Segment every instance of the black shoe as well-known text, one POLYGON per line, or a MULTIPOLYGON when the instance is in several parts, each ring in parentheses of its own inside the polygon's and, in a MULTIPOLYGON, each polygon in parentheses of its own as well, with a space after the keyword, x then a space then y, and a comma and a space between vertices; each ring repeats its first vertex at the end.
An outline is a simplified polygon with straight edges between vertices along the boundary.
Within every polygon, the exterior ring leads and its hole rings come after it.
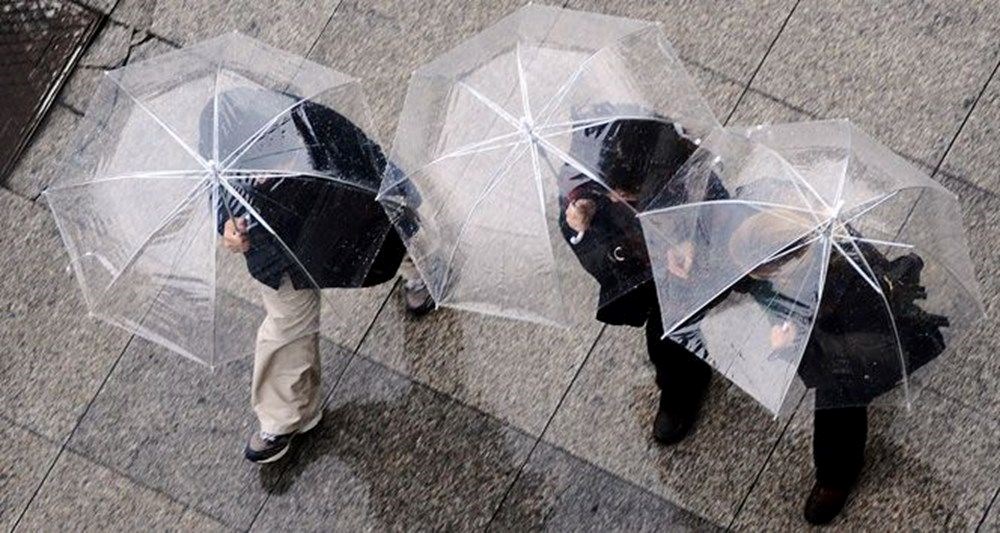
POLYGON ((405 282, 402 288, 406 311, 416 318, 425 315, 434 309, 436 305, 425 283, 421 280, 411 280, 405 282))
POLYGON ((704 398, 703 393, 696 398, 680 402, 669 402, 661 392, 660 406, 653 424, 653 436, 655 440, 664 445, 672 445, 678 443, 686 437, 694 426, 704 398))
POLYGON ((850 488, 841 488, 826 486, 815 483, 806 501, 804 508, 804 517, 807 522, 814 525, 822 525, 830 523, 842 510, 850 493, 850 488))

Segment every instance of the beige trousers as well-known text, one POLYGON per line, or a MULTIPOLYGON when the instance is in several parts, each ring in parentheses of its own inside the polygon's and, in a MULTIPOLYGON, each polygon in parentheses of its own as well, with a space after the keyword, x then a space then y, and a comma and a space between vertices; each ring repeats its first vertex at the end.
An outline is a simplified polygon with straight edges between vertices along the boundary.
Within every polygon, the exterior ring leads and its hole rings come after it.
POLYGON ((261 430, 273 434, 284 434, 295 432, 314 418, 321 407, 321 371, 319 351, 320 294, 315 290, 295 290, 286 274, 277 291, 262 285, 262 295, 266 316, 257 333, 251 395, 251 405, 259 421, 261 430))

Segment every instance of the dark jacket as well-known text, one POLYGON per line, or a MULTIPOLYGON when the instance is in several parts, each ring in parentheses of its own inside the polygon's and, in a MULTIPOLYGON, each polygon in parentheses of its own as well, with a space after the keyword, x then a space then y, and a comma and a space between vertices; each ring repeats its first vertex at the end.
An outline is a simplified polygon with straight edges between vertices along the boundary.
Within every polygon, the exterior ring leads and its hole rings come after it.
MULTIPOLYGON (((904 376, 908 376, 938 356, 946 348, 940 328, 949 326, 947 318, 925 312, 915 303, 926 296, 926 290, 919 284, 923 261, 915 253, 902 256, 891 261, 869 244, 857 243, 865 260, 875 274, 886 297, 884 301, 844 258, 835 254, 830 258, 821 302, 816 313, 814 325, 797 371, 807 387, 822 390, 827 405, 816 405, 821 408, 865 404, 896 386, 904 376), (890 314, 886 309, 885 300, 889 302, 890 314), (903 357, 897 346, 897 334, 903 357)), ((746 277, 734 286, 731 290, 748 294, 770 310, 776 325, 790 315, 797 315, 799 323, 809 323, 812 311, 805 305, 775 290, 771 282, 746 277)), ((727 298, 725 293, 707 307, 713 306, 727 298)))
MULTIPOLYGON (((323 173, 347 177, 355 186, 318 178, 298 177, 254 180, 252 175, 237 187, 245 198, 273 230, 277 238, 260 223, 252 222, 248 234, 250 249, 245 255, 248 270, 255 279, 275 289, 286 272, 297 290, 312 287, 311 279, 321 288, 343 288, 372 286, 393 279, 405 253, 404 246, 375 197, 387 162, 380 148, 347 118, 329 108, 307 101, 297 106, 290 112, 292 125, 274 129, 278 145, 308 146, 308 156, 314 169, 323 173), (281 136, 297 136, 292 142, 282 141, 281 136)), ((217 209, 219 231, 227 218, 245 215, 244 205, 223 189, 217 209)))
POLYGON ((600 284, 599 303, 596 318, 606 324, 642 326, 657 303, 649 259, 637 211, 650 198, 664 189, 666 183, 695 150, 696 146, 680 134, 674 123, 664 120, 625 119, 577 131, 571 142, 571 151, 574 157, 605 180, 605 184, 616 190, 627 190, 639 198, 632 204, 612 200, 607 187, 591 180, 572 165, 564 165, 559 174, 561 215, 560 224, 562 233, 582 265, 600 284), (569 241, 577 234, 566 222, 566 210, 570 203, 583 198, 594 200, 597 208, 589 227, 577 245, 569 241))

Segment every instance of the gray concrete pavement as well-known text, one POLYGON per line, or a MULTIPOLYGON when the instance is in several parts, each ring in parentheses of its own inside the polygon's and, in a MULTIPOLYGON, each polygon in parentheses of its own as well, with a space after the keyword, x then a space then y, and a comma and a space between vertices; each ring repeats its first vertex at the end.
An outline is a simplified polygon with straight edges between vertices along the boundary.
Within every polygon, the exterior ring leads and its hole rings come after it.
MULTIPOLYGON (((248 404, 249 365, 238 362, 212 374, 141 340, 87 318, 52 221, 37 196, 58 172, 58 155, 102 72, 233 28, 364 79, 379 136, 389 143, 411 70, 519 6, 520 1, 282 0, 276 3, 167 0, 86 0, 110 16, 0 194, 0 235, 5 246, 0 287, 0 436, 9 446, 0 463, 0 528, 32 531, 66 523, 81 529, 294 530, 472 529, 639 530, 732 528, 751 531, 801 528, 800 507, 811 478, 809 408, 803 404, 790 420, 771 420, 744 395, 716 379, 696 433, 679 446, 664 450, 647 437, 657 397, 640 330, 593 327, 547 337, 539 328, 447 310, 418 323, 401 317, 399 297, 383 288, 366 296, 357 317, 360 352, 325 346, 326 421, 285 463, 260 469, 244 462, 238 452, 253 423, 248 404), (406 353, 388 349, 398 333, 410 344, 406 353)), ((974 259, 992 315, 951 355, 909 415, 883 408, 873 414, 869 468, 837 527, 846 530, 996 530, 1000 525, 1000 334, 1000 246, 1000 145, 996 124, 1000 114, 999 2, 762 0, 746 1, 597 2, 570 0, 573 7, 661 21, 716 113, 739 124, 847 116, 960 195, 974 259)))

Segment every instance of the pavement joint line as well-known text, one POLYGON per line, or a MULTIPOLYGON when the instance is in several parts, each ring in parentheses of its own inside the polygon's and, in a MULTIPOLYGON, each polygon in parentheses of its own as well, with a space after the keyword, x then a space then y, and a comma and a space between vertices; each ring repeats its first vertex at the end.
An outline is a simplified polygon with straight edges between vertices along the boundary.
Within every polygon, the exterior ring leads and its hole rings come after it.
POLYGON ((799 399, 794 412, 785 422, 777 438, 776 438, 767 455, 751 482, 726 528, 727 531, 732 531, 747 502, 752 495, 775 453, 784 441, 786 435, 792 423, 803 407, 804 401, 807 393, 803 393, 799 399))
POLYGON ((997 501, 1000 494, 1000 486, 998 486, 982 517, 977 525, 975 531, 978 533, 982 530, 986 520, 997 501))
POLYGON ((43 440, 47 443, 57 447, 61 444, 61 442, 46 435, 40 432, 31 426, 23 422, 14 419, 4 414, 0 413, 0 421, 2 421, 6 424, 29 433, 33 436, 43 440))
POLYGON ((549 427, 559 412, 562 405, 572 389, 574 384, 585 366, 608 327, 605 323, 601 328, 588 349, 570 381, 564 390, 559 400, 549 416, 546 422, 526 456, 504 492, 489 520, 483 528, 488 530, 490 526, 496 519, 521 476, 527 466, 549 427))
POLYGON ((326 32, 326 31, 333 20, 339 7, 342 5, 344 0, 339 0, 333 7, 329 16, 323 26, 318 32, 316 37, 313 41, 308 50, 302 57, 309 59, 320 40, 326 32))
MULTIPOLYGON (((743 89, 722 125, 728 125, 748 93, 754 81, 777 43, 802 0, 796 0, 785 17, 756 67, 752 72, 743 89)), ((726 528, 731 531, 749 497, 753 492, 762 474, 767 468, 774 453, 781 441, 794 416, 793 414, 788 420, 765 459, 758 470, 757 474, 751 482, 726 528)), ((797 107, 789 103, 789 108, 798 111, 797 107)), ((802 401, 801 397, 795 411, 799 409, 802 401)), ((778 99, 779 102, 785 104, 782 100, 778 99)))
POLYGON ((73 427, 63 440, 58 451, 46 471, 41 480, 35 488, 26 504, 12 526, 11 531, 16 530, 48 479, 55 466, 67 448, 70 441, 76 432, 85 417, 108 382, 111 376, 124 356, 135 337, 133 334, 128 340, 104 377, 101 383, 77 419, 73 427))
POLYGON ((796 0, 783 21, 771 42, 765 51, 760 61, 749 77, 745 86, 723 124, 727 125, 739 107, 752 84, 754 80, 762 68, 768 57, 778 41, 785 28, 794 14, 801 0, 796 0))
POLYGON ((932 177, 939 172, 951 151, 981 100, 1000 69, 1000 60, 998 60, 968 110, 966 114, 934 169, 932 177))
MULTIPOLYGON (((963 119, 937 163, 931 175, 932 180, 936 176, 938 172, 942 167, 956 142, 977 106, 980 100, 985 93, 1000 67, 1000 60, 998 60, 973 102, 970 106, 963 119)), ((914 213, 925 191, 922 190, 916 201, 914 201, 900 226, 896 236, 897 239, 914 213)))

